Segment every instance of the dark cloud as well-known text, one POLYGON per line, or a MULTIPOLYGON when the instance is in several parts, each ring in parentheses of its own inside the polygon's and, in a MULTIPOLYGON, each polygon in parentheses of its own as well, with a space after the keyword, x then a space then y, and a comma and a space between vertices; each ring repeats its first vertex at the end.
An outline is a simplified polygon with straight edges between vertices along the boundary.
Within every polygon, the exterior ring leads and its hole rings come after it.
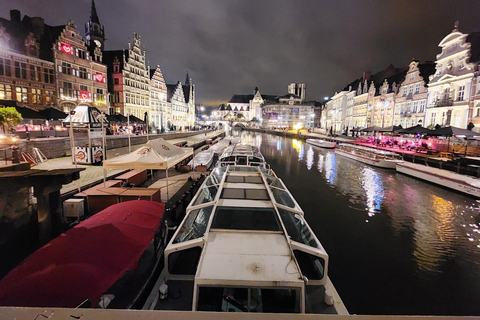
MULTIPOLYGON (((197 99, 198 103, 213 104, 227 100, 235 93, 251 93, 256 85, 265 94, 284 94, 290 82, 307 82, 307 98, 319 100, 341 89, 348 83, 361 76, 364 71, 377 72, 392 63, 397 66, 406 66, 414 58, 421 60, 435 60, 440 40, 451 31, 455 20, 460 20, 460 30, 464 32, 480 31, 477 17, 480 7, 480 2, 476 0, 360 0, 343 0, 329 1, 307 0, 290 1, 284 0, 269 1, 255 0, 177 0, 173 1, 145 0, 134 1, 116 0, 95 0, 100 22, 105 25, 107 49, 126 48, 135 31, 141 35, 149 63, 152 67, 159 64, 168 83, 184 82, 187 70, 197 87, 197 99)), ((67 1, 63 0, 3 0, 0 16, 8 18, 10 9, 19 9, 24 14, 43 17, 48 24, 55 25, 64 24, 71 18, 82 33, 90 14, 90 0, 67 1)))

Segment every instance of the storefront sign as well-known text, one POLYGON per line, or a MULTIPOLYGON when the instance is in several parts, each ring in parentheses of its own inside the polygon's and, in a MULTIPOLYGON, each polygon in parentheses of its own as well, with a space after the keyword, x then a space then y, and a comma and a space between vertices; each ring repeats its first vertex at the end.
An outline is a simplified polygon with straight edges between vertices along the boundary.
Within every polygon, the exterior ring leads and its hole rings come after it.
POLYGON ((71 46, 67 44, 62 44, 61 49, 64 53, 71 54, 73 54, 73 51, 71 46))
POLYGON ((95 80, 98 82, 103 82, 104 80, 104 76, 100 73, 96 73, 95 76, 95 80))

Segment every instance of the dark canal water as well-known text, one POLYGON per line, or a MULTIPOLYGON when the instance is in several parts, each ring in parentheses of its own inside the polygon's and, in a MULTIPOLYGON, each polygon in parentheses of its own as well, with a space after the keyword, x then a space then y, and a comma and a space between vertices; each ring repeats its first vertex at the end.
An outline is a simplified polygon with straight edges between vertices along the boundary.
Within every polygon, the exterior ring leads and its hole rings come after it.
POLYGON ((305 213, 305 217, 330 256, 329 275, 350 314, 454 315, 480 315, 480 226, 479 209, 475 199, 417 180, 390 170, 380 169, 341 157, 334 152, 309 145, 302 141, 271 135, 241 132, 243 142, 258 145, 272 168, 285 183, 305 213))

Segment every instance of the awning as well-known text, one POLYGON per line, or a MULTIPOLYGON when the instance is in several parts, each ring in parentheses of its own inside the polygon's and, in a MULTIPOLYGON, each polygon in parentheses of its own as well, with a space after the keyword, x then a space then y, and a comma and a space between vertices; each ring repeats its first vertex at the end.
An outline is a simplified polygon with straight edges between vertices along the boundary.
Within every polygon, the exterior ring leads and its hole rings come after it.
POLYGON ((50 307, 60 307, 75 308, 88 298, 94 306, 103 294, 130 269, 135 269, 140 258, 154 237, 163 217, 164 205, 157 202, 141 200, 134 200, 113 205, 86 220, 48 243, 30 256, 0 281, 0 306, 50 307))
POLYGON ((103 167, 106 169, 152 169, 165 170, 172 167, 193 154, 193 148, 178 147, 168 142, 161 138, 153 140, 150 140, 145 144, 136 150, 128 154, 103 161, 103 167))
MULTIPOLYGON (((73 116, 69 115, 63 120, 63 125, 66 127, 70 127, 70 121, 74 127, 80 127, 101 128, 102 124, 101 112, 97 108, 88 106, 76 106, 74 112, 75 112, 73 116)), ((104 120, 104 126, 108 126, 108 121, 105 116, 104 120)))
POLYGON ((55 108, 51 107, 40 111, 39 113, 43 115, 46 119, 51 120, 61 120, 65 119, 68 115, 65 113, 55 108))

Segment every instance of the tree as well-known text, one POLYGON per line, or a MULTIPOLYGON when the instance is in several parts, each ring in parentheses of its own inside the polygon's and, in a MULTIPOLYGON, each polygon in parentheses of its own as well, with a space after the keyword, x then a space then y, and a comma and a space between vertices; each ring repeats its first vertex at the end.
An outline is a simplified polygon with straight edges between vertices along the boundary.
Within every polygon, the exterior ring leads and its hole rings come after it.
POLYGON ((253 117, 251 121, 254 122, 260 122, 260 120, 255 117, 253 117))
POLYGON ((236 119, 240 119, 244 118, 243 114, 239 113, 238 113, 236 117, 238 118, 236 119))
POLYGON ((22 120, 23 119, 20 113, 13 107, 2 107, 4 108, 0 108, 0 125, 3 130, 4 133, 7 133, 11 127, 13 127, 19 124, 22 120))

